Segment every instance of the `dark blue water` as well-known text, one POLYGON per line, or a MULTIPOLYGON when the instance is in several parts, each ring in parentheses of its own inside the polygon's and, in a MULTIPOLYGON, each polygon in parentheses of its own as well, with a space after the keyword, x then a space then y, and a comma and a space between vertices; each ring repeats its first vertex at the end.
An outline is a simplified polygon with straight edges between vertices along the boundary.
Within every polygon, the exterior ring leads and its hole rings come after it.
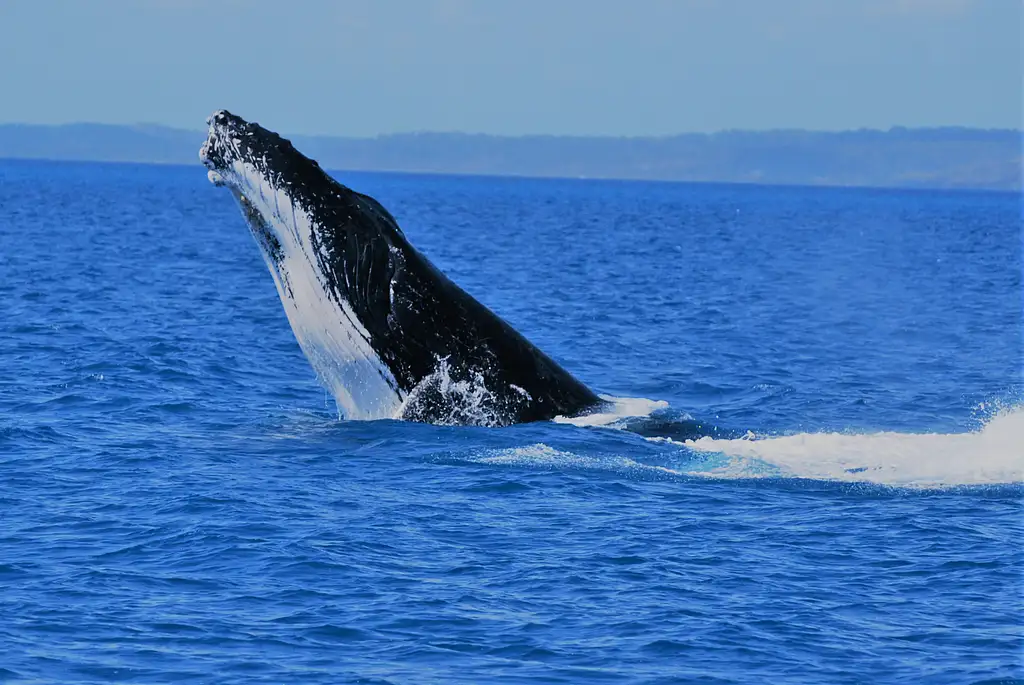
POLYGON ((452 277, 598 391, 619 398, 619 417, 494 429, 341 421, 296 344, 260 255, 229 196, 208 186, 203 168, 2 162, 0 180, 0 682, 30 683, 526 683, 987 683, 1024 681, 1022 318, 1020 209, 1016 195, 345 174, 342 179, 391 207, 410 239, 452 277))

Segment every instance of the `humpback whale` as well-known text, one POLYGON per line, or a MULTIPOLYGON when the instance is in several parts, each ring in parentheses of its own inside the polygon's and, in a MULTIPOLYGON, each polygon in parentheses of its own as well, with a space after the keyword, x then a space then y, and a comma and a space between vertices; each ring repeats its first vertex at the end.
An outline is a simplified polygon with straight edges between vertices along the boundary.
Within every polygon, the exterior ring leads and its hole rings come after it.
POLYGON ((449 279, 409 242, 391 214, 376 200, 340 184, 280 135, 221 109, 208 119, 209 134, 199 153, 212 184, 227 187, 235 198, 270 271, 296 339, 323 384, 333 393, 341 416, 354 420, 392 418, 443 424, 504 425, 578 415, 602 403, 598 396, 499 317, 449 279))

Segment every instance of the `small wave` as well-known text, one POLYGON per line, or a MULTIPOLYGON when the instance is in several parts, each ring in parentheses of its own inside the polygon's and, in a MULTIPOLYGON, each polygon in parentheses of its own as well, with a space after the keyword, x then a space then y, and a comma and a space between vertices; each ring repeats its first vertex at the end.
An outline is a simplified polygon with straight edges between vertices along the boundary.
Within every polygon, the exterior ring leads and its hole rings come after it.
POLYGON ((1020 407, 993 416, 979 431, 954 434, 917 434, 882 432, 870 434, 808 433, 776 437, 759 437, 752 434, 736 439, 720 439, 705 437, 680 442, 663 439, 651 439, 683 446, 697 452, 722 454, 728 461, 703 472, 687 471, 691 474, 727 478, 785 477, 861 482, 914 487, 944 487, 960 485, 988 485, 1024 482, 1024 408, 1020 407))
POLYGON ((628 419, 649 416, 657 411, 665 409, 669 406, 666 401, 654 400, 642 398, 624 398, 600 395, 601 399, 606 402, 599 411, 592 413, 574 417, 557 416, 552 420, 557 423, 566 423, 579 426, 625 428, 627 423, 628 419))

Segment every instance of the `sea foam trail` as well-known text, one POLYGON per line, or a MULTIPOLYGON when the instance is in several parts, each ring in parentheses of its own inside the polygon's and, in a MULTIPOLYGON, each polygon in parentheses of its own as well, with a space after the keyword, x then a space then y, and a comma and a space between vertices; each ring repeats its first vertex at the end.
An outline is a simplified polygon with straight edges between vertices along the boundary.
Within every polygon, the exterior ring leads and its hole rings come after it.
POLYGON ((732 478, 788 477, 873 483, 917 487, 944 487, 960 485, 1005 484, 1024 481, 1024 406, 996 414, 979 431, 954 434, 916 434, 885 432, 870 434, 808 433, 777 437, 729 439, 702 438, 676 443, 696 452, 721 454, 728 459, 725 464, 708 463, 709 471, 683 471, 695 475, 732 478))
POLYGON ((605 470, 639 472, 649 472, 662 474, 683 475, 679 471, 655 465, 644 464, 624 456, 590 456, 557 449, 543 443, 536 443, 528 445, 487 451, 470 459, 473 463, 518 466, 529 466, 559 469, 605 470))

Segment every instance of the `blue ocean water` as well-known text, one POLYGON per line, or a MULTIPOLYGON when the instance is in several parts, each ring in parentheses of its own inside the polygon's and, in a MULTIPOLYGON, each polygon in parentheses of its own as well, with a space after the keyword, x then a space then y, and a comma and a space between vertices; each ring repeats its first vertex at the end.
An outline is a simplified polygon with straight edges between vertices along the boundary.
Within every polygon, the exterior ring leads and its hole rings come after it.
POLYGON ((269 274, 232 200, 208 185, 203 168, 0 161, 0 681, 14 683, 751 683, 1024 683, 1024 423, 1022 367, 1022 248, 1019 198, 1006 194, 345 174, 338 177, 389 206, 411 240, 448 274, 596 390, 617 399, 611 416, 492 429, 341 420, 294 341, 269 274))

